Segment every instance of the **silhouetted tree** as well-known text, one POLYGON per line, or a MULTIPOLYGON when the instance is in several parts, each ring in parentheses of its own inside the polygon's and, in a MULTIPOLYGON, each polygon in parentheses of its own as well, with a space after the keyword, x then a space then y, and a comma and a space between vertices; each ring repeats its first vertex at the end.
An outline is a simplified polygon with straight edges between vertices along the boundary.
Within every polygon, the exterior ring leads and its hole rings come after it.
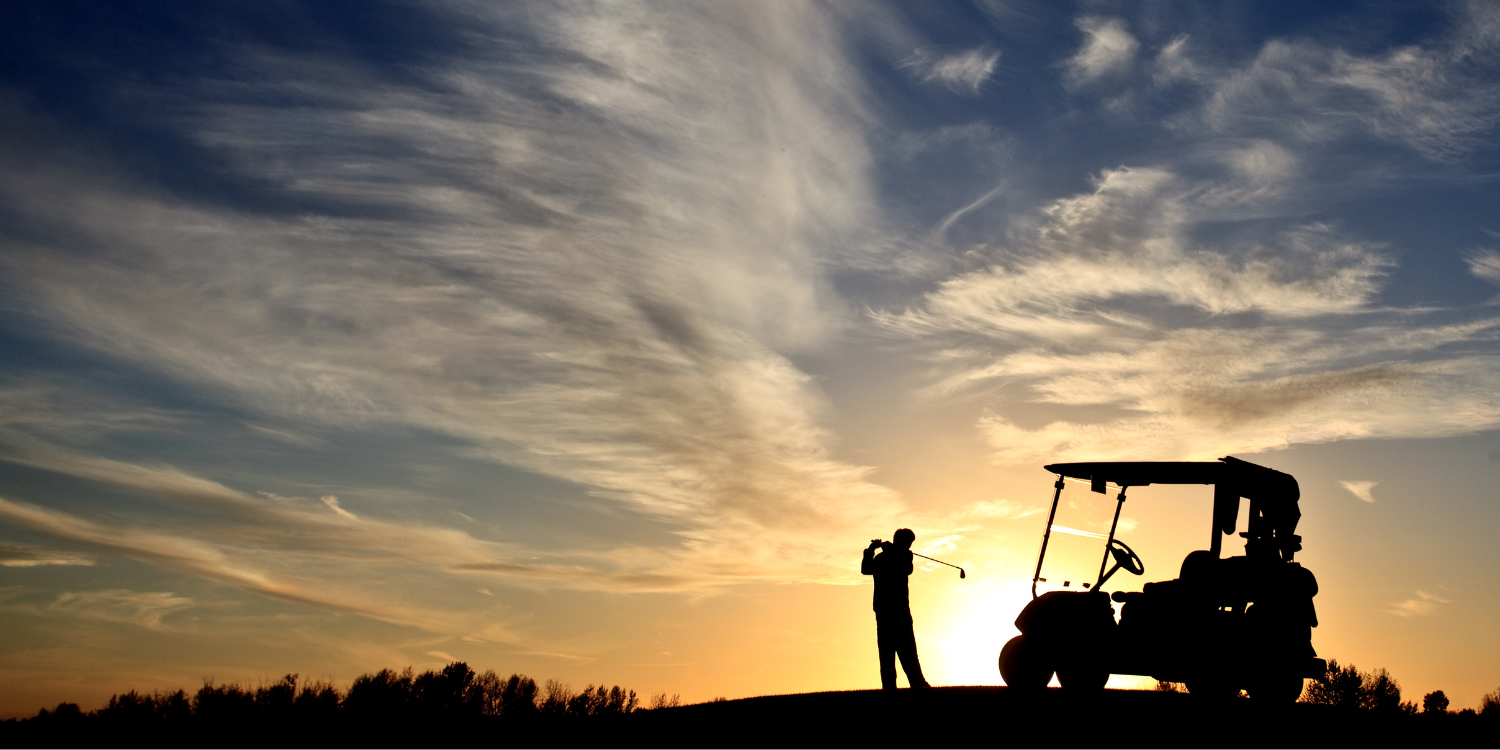
POLYGON ((1423 697, 1422 704, 1422 709, 1424 714, 1445 714, 1451 702, 1442 690, 1438 690, 1427 694, 1423 697))
POLYGON ((1479 713, 1480 715, 1492 718, 1500 718, 1500 687, 1495 690, 1486 694, 1481 699, 1479 713))
POLYGON ((1301 700, 1307 703, 1332 706, 1347 709, 1354 709, 1361 706, 1363 676, 1354 665, 1342 666, 1335 659, 1331 659, 1323 676, 1308 683, 1301 700))
POLYGON ((338 689, 331 683, 325 680, 319 680, 304 684, 297 696, 294 706, 294 714, 301 723, 331 724, 339 715, 341 699, 338 689))
POLYGON ((293 708, 297 692, 298 674, 287 674, 279 681, 270 685, 257 688, 255 692, 255 702, 262 722, 279 725, 289 722, 293 715, 293 708))
POLYGON ((669 696, 665 692, 652 695, 648 702, 647 707, 648 710, 653 710, 665 708, 674 708, 682 705, 679 693, 669 696))
POLYGON ((499 716, 502 712, 502 693, 504 682, 493 670, 487 670, 476 675, 473 682, 473 689, 477 691, 480 700, 481 714, 488 716, 499 716))
POLYGON ((254 695, 234 684, 215 686, 211 680, 207 680, 193 698, 192 709, 195 723, 210 726, 229 728, 252 726, 258 712, 254 695))
POLYGON ((1413 702, 1402 703, 1400 685, 1384 668, 1372 673, 1363 672, 1353 665, 1341 665, 1335 660, 1329 660, 1325 675, 1309 683, 1301 700, 1308 703, 1334 706, 1345 709, 1363 709, 1380 713, 1416 713, 1417 707, 1413 702))
MULTIPOLYGON (((36 744, 35 740, 6 743, 9 737, 47 738, 43 744, 81 745, 185 744, 322 745, 340 742, 358 744, 408 744, 431 736, 432 730, 457 731, 452 737, 474 737, 494 726, 481 717, 503 718, 510 740, 524 744, 562 725, 589 733, 641 708, 636 691, 592 684, 576 694, 567 684, 549 680, 541 691, 534 679, 516 673, 502 679, 493 669, 477 675, 465 662, 453 662, 439 670, 365 673, 354 680, 346 694, 327 681, 301 681, 296 673, 250 689, 233 683, 219 685, 209 678, 191 698, 185 691, 146 693, 134 691, 112 696, 107 706, 86 714, 75 704, 63 703, 53 711, 43 709, 31 720, 0 722, 0 730, 20 733, 0 736, 0 747, 36 744)), ((651 698, 652 709, 681 706, 680 696, 661 694, 651 698)))
POLYGON ((567 685, 558 681, 549 679, 544 686, 544 694, 539 706, 539 710, 542 715, 550 717, 562 717, 567 715, 570 702, 573 697, 572 689, 567 685))
POLYGON ((453 662, 439 671, 427 671, 417 676, 411 685, 416 710, 422 715, 449 719, 480 715, 483 703, 482 692, 475 689, 475 673, 465 662, 453 662))
POLYGON ((398 717, 404 716, 411 700, 413 677, 411 668, 399 673, 386 668, 374 674, 365 673, 353 681, 343 703, 344 709, 357 721, 387 723, 398 717))
POLYGON ((185 692, 181 690, 146 694, 132 690, 128 693, 113 695, 106 706, 93 713, 96 725, 108 733, 125 736, 138 736, 165 731, 180 732, 186 728, 192 716, 192 709, 185 692))
MULTIPOLYGON (((65 702, 57 705, 54 710, 49 711, 45 708, 40 709, 37 715, 27 721, 39 729, 41 734, 47 736, 66 735, 79 729, 91 716, 82 712, 77 704, 65 702)), ((14 725, 14 719, 7 723, 14 725)))
POLYGON ((637 708, 638 700, 635 691, 624 691, 618 685, 607 689, 602 684, 596 687, 591 684, 580 693, 571 697, 567 705, 567 714, 582 718, 609 715, 619 715, 631 713, 637 708))
POLYGON ((1376 672, 1363 675, 1360 698, 1360 706, 1368 710, 1381 713, 1393 713, 1403 710, 1400 686, 1389 674, 1386 669, 1382 668, 1376 672))
POLYGON ((532 717, 538 715, 538 686, 534 680, 523 675, 513 674, 499 685, 499 714, 514 718, 532 717))

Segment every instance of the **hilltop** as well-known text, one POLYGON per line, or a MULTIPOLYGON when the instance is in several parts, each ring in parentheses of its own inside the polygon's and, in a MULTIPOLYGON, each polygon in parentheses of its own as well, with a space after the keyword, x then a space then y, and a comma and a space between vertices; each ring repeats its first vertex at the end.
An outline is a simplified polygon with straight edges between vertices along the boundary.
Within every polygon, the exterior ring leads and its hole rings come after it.
POLYGON ((1491 747, 1500 735, 1500 724, 1488 716, 1387 714, 1306 704, 1264 706, 1243 698, 1214 703, 1188 694, 1156 691, 1107 690, 1087 698, 1055 689, 1025 693, 1001 687, 948 687, 888 692, 869 690, 766 696, 620 713, 550 716, 536 712, 523 719, 500 716, 379 718, 332 714, 325 720, 294 720, 266 715, 250 720, 190 721, 132 725, 83 714, 47 716, 0 725, 0 746, 537 747, 1427 747, 1491 747))
POLYGON ((1301 703, 1268 707, 1243 698, 1215 704, 1185 693, 1110 689, 1085 700, 1056 688, 1029 695, 1002 687, 946 687, 920 691, 852 691, 770 696, 692 705, 634 715, 624 744, 678 746, 1055 747, 1346 747, 1495 746, 1500 726, 1477 716, 1377 715, 1301 703))

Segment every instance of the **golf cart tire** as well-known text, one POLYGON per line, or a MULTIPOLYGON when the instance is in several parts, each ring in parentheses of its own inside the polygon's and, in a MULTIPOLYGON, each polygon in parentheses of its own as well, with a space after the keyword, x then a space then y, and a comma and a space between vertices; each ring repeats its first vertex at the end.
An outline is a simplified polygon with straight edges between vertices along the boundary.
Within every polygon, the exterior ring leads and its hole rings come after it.
POLYGON ((1282 675, 1273 677, 1268 676, 1259 678, 1253 681, 1246 690, 1252 699, 1260 703, 1281 704, 1288 704, 1296 702, 1302 695, 1304 688, 1304 678, 1294 675, 1282 675))
POLYGON ((1106 669, 1093 665, 1062 666, 1056 671, 1061 687, 1070 692, 1098 692, 1104 690, 1111 674, 1106 669))
POLYGON ((1020 690, 1043 690, 1051 680, 1053 669, 1046 664, 1042 654, 1036 653, 1036 649, 1030 647, 1025 636, 1015 636, 1006 643, 999 656, 999 670, 1006 686, 1020 690))

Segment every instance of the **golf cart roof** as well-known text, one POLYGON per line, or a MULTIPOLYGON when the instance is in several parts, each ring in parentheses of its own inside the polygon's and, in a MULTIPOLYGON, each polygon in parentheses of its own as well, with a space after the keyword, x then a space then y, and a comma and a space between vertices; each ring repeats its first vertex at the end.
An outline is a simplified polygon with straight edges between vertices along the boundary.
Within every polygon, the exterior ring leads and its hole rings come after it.
POLYGON ((1294 502, 1299 499, 1300 492, 1295 479, 1287 474, 1231 457, 1225 457, 1213 462, 1096 462, 1058 463, 1045 466, 1048 472, 1091 482, 1101 492, 1105 483, 1131 487, 1138 487, 1153 484, 1209 484, 1237 490, 1240 496, 1255 499, 1274 499, 1294 502))
MULTIPOLYGON (((1288 474, 1230 457, 1224 457, 1215 462, 1088 462, 1051 464, 1045 467, 1050 473, 1090 482, 1093 492, 1105 493, 1108 483, 1122 487, 1138 487, 1154 484, 1214 484, 1212 523, 1215 532, 1212 536, 1210 551, 1217 557, 1221 547, 1221 535, 1235 532, 1241 497, 1251 499, 1246 554, 1255 546, 1259 554, 1279 555, 1279 559, 1289 562, 1300 548, 1301 537, 1294 533, 1301 515, 1298 505, 1300 489, 1295 478, 1288 474)), ((1059 478, 1053 510, 1064 484, 1059 478)), ((1123 490, 1118 497, 1123 504, 1123 490)))

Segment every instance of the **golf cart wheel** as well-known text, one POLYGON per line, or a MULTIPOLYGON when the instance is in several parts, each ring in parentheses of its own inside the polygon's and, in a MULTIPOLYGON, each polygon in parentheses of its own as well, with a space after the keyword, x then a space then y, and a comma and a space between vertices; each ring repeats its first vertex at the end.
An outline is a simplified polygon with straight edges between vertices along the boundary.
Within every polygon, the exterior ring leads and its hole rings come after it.
POLYGON ((1006 643, 999 656, 999 668, 1002 678, 1008 687, 1025 690, 1039 690, 1045 688, 1050 681, 1053 671, 1047 664, 1042 654, 1036 653, 1036 649, 1029 647, 1025 636, 1016 636, 1006 643))
POLYGON ((1294 675, 1282 675, 1278 676, 1265 676, 1258 678, 1252 682, 1247 691, 1252 699, 1258 702, 1277 704, 1288 704, 1296 702, 1303 692, 1304 682, 1302 677, 1294 675))
POLYGON ((1066 690, 1073 692, 1096 692, 1104 689, 1108 681, 1110 674, 1106 669, 1092 664, 1062 666, 1056 671, 1060 685, 1066 690))

